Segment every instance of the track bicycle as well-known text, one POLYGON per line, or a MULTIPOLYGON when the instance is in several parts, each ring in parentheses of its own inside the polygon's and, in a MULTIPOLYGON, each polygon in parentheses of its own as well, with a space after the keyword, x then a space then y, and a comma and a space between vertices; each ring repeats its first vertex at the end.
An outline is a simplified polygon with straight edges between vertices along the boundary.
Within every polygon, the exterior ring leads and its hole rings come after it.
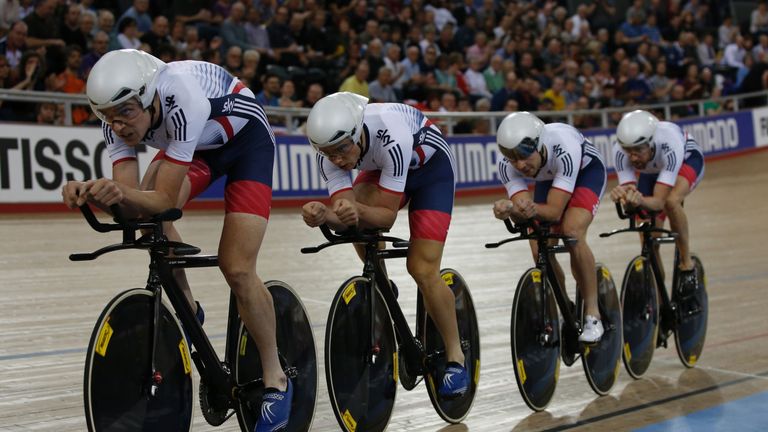
MULTIPOLYGON (((261 365, 257 348, 239 317, 234 296, 230 293, 229 311, 224 361, 220 359, 173 275, 175 269, 219 266, 216 255, 199 255, 200 249, 188 244, 168 240, 163 232, 163 222, 178 220, 183 213, 178 209, 171 209, 146 220, 127 220, 121 217, 118 205, 110 207, 116 223, 101 223, 87 204, 79 208, 91 227, 98 232, 122 231, 122 242, 104 247, 94 252, 69 255, 71 261, 88 261, 110 252, 128 249, 149 250, 149 274, 145 288, 134 288, 118 294, 104 308, 93 330, 86 355, 84 379, 84 403, 88 431, 159 431, 190 431, 193 407, 192 362, 200 373, 199 400, 203 416, 210 425, 219 426, 235 413, 241 430, 251 432, 258 418, 264 387, 261 377, 261 365), (167 294, 173 309, 169 307, 162 294, 167 294), (137 229, 145 233, 136 239, 137 229), (191 353, 188 340, 195 349, 191 353)), ((286 430, 300 432, 309 430, 313 417, 317 388, 316 353, 311 325, 302 303, 290 287, 279 280, 265 283, 273 298, 275 307, 278 353, 285 373, 294 383, 294 395, 290 421, 286 430)))
POLYGON ((550 240, 561 240, 565 243, 576 241, 566 236, 552 232, 550 223, 530 221, 516 224, 507 218, 504 222, 508 232, 517 235, 494 243, 485 244, 486 248, 495 248, 510 242, 525 240, 535 241, 538 246, 536 265, 527 270, 519 280, 514 297, 511 318, 511 343, 512 357, 517 384, 524 401, 534 411, 543 411, 552 399, 559 378, 560 358, 569 367, 581 356, 586 377, 592 390, 599 395, 606 395, 615 383, 619 372, 622 342, 622 322, 620 305, 614 282, 608 269, 602 264, 596 263, 598 287, 598 304, 604 331, 601 340, 595 344, 585 344, 578 341, 582 327, 583 301, 577 288, 575 305, 558 281, 551 260, 552 254, 566 252, 565 244, 550 244, 550 240))
POLYGON ((440 396, 438 389, 447 363, 444 345, 435 325, 426 312, 421 292, 417 293, 416 335, 413 334, 397 301, 397 297, 380 260, 407 257, 409 243, 401 239, 384 235, 382 230, 359 231, 355 229, 335 234, 324 224, 320 229, 328 241, 318 246, 302 248, 302 253, 316 253, 328 247, 351 243, 363 244, 365 252, 362 275, 349 278, 336 292, 328 316, 325 341, 325 370, 331 405, 339 425, 344 431, 381 431, 386 428, 393 410, 398 378, 405 390, 412 390, 424 377, 432 405, 440 417, 450 423, 459 423, 466 417, 473 403, 479 379, 480 363, 479 332, 472 298, 465 280, 453 269, 443 269, 440 275, 454 294, 459 335, 470 379, 469 388, 461 397, 451 399, 440 396), (392 243, 392 249, 379 249, 379 243, 392 243))
POLYGON ((641 254, 631 260, 624 275, 621 291, 624 336, 623 359, 627 371, 634 378, 641 378, 647 371, 656 347, 667 347, 669 335, 673 333, 679 359, 687 367, 693 367, 700 357, 705 342, 708 314, 708 298, 706 290, 706 280, 703 264, 697 255, 692 255, 697 283, 693 291, 681 284, 678 266, 680 258, 678 250, 675 246, 671 298, 667 291, 661 266, 661 258, 656 245, 675 243, 678 233, 656 226, 656 219, 660 212, 627 210, 620 203, 616 203, 618 218, 629 220, 629 227, 600 234, 600 237, 608 237, 620 233, 635 232, 640 233, 642 241, 641 254))

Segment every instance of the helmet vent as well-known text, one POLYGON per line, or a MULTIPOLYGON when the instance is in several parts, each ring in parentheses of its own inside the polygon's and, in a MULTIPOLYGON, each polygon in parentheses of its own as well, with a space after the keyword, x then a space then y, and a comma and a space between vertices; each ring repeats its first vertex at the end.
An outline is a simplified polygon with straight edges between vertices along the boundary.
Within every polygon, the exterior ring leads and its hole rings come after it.
POLYGON ((118 93, 115 97, 113 97, 111 101, 115 101, 119 100, 123 98, 132 92, 132 90, 125 88, 123 90, 118 93))

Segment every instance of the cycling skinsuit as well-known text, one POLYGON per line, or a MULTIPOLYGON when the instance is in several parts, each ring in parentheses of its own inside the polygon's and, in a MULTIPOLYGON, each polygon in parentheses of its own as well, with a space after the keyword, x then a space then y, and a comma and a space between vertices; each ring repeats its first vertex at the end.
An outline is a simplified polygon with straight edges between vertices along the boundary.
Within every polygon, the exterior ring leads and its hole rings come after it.
MULTIPOLYGON (((252 91, 222 68, 213 64, 197 61, 170 62, 160 73, 156 89, 161 102, 160 117, 156 127, 149 130, 141 143, 160 149, 155 159, 162 159, 168 162, 190 166, 187 176, 192 184, 189 200, 201 193, 214 181, 223 175, 227 175, 225 194, 226 211, 248 213, 268 218, 270 213, 275 139, 262 107, 256 103, 252 91)), ((135 149, 127 145, 115 134, 110 126, 105 123, 103 127, 106 145, 113 165, 136 157, 135 149)))
MULTIPOLYGON (((438 128, 421 112, 408 105, 392 103, 367 104, 364 117, 363 133, 367 144, 356 167, 361 171, 353 183, 375 183, 382 191, 401 196, 401 208, 409 202, 409 221, 411 238, 445 241, 450 223, 455 189, 455 158, 438 128)), ((337 167, 319 152, 317 160, 321 175, 325 181, 330 195, 354 188, 350 173, 337 167)))

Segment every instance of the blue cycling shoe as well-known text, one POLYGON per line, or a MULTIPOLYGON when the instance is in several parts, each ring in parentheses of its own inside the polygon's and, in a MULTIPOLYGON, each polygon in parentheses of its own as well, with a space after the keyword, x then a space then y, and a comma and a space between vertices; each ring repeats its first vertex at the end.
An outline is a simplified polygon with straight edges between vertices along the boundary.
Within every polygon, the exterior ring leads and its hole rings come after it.
POLYGON ((266 388, 263 396, 261 410, 254 432, 274 432, 286 430, 290 415, 293 392, 291 380, 288 377, 286 391, 282 392, 274 388, 266 388))
POLYGON ((469 384, 469 375, 466 367, 456 362, 448 362, 446 366, 442 381, 438 391, 439 395, 444 398, 451 399, 457 398, 462 396, 467 392, 469 384))

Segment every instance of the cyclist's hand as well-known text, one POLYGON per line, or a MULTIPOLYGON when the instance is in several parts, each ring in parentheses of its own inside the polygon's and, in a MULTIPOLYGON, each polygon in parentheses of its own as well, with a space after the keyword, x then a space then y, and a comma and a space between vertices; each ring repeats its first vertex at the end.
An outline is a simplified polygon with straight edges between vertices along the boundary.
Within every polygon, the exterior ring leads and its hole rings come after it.
POLYGON ((627 206, 634 208, 640 207, 642 202, 642 194, 638 190, 634 189, 630 189, 626 191, 625 200, 627 206))
POLYGON ((125 199, 122 191, 117 183, 112 180, 105 178, 101 178, 96 180, 90 180, 85 183, 77 201, 77 206, 84 204, 87 200, 107 207, 112 205, 121 203, 125 199))
POLYGON ((61 192, 63 201, 66 206, 71 209, 78 207, 78 198, 85 186, 86 182, 76 181, 68 181, 62 188, 61 192))
POLYGON ((610 195, 611 199, 615 202, 619 202, 622 204, 626 204, 626 196, 628 189, 623 186, 616 186, 611 190, 610 195))
POLYGON ((349 226, 355 226, 358 224, 359 218, 358 210, 355 204, 348 200, 344 199, 340 199, 333 203, 333 211, 337 216, 342 224, 349 226))
POLYGON ((517 212, 520 218, 526 220, 532 219, 538 215, 536 206, 534 202, 528 199, 522 199, 518 201, 517 212))
POLYGON ((514 206, 513 202, 507 199, 500 199, 495 202, 493 209, 494 215, 497 219, 504 220, 510 217, 514 211, 514 206))
POLYGON ((325 223, 327 218, 326 215, 327 211, 327 207, 322 203, 317 201, 313 201, 305 204, 302 208, 302 216, 304 221, 308 226, 312 227, 316 227, 321 225, 325 223))

